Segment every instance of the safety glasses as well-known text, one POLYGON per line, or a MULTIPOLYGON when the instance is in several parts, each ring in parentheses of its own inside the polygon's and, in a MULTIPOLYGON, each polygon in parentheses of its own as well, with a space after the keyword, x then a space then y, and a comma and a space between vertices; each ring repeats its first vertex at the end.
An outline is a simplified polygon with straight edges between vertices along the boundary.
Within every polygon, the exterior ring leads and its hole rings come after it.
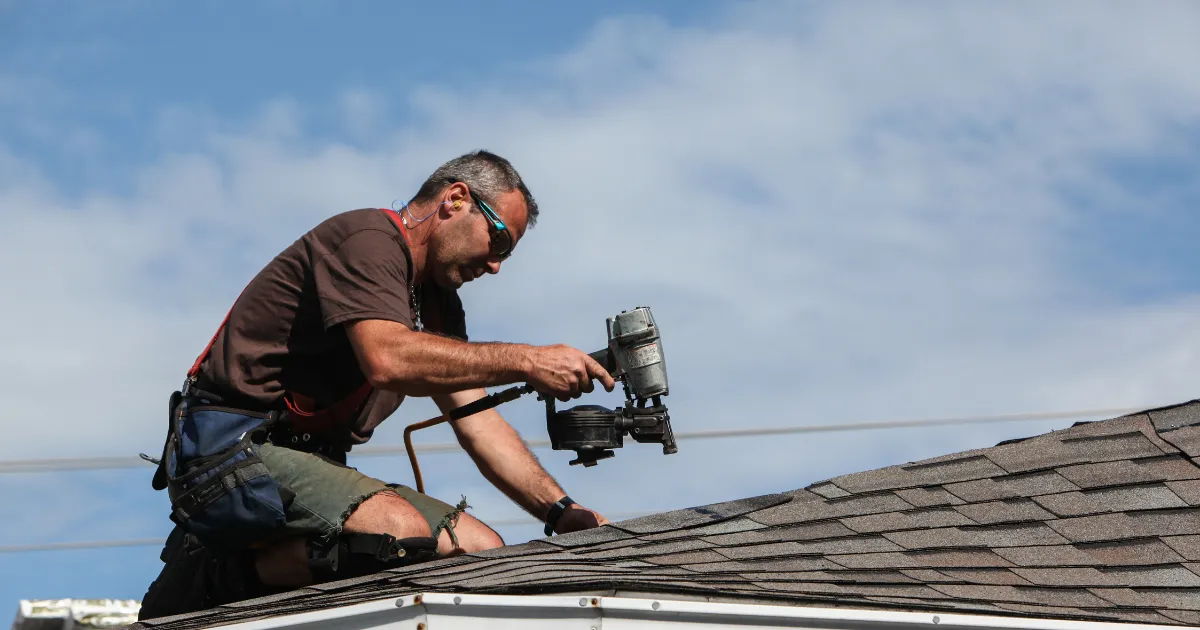
POLYGON ((512 234, 496 212, 473 191, 468 191, 472 198, 490 224, 491 237, 490 254, 497 257, 503 261, 511 255, 515 242, 512 234))

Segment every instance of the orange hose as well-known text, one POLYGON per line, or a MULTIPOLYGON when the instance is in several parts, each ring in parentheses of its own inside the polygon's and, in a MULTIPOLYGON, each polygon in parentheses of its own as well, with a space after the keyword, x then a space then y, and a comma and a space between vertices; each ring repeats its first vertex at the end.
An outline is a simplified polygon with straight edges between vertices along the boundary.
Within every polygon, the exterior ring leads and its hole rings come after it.
POLYGON ((446 415, 442 415, 430 419, 407 426, 404 431, 404 444, 411 463, 414 475, 416 489, 420 493, 424 494, 424 489, 423 480, 411 438, 413 432, 419 430, 431 427, 448 421, 449 417, 446 415))
POLYGON ((485 396, 475 401, 451 410, 439 416, 407 426, 404 431, 404 443, 413 469, 416 488, 420 493, 424 493, 423 479, 412 443, 411 436, 414 431, 438 425, 453 419, 460 419, 493 408, 502 403, 516 399, 522 395, 534 391, 533 387, 527 384, 509 388, 500 392, 485 396))

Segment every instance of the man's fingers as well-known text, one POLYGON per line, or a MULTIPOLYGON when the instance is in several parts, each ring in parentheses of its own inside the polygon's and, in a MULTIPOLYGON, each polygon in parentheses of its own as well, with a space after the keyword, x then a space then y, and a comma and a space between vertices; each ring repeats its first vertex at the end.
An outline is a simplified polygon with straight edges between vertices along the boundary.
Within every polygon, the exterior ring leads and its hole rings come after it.
POLYGON ((575 373, 579 383, 581 393, 591 393, 594 389, 594 384, 590 375, 587 370, 586 363, 576 369, 575 373))
POLYGON ((539 392, 552 395, 564 402, 595 390, 593 379, 600 381, 608 392, 615 388, 615 381, 603 366, 585 353, 570 347, 561 345, 547 347, 542 351, 546 359, 542 374, 535 375, 535 387, 539 387, 539 392))
POLYGON ((615 381, 610 373, 600 364, 588 355, 584 355, 585 365, 590 376, 599 380, 607 391, 612 391, 615 387, 615 381))
POLYGON ((580 393, 580 384, 578 374, 572 372, 564 375, 565 380, 563 389, 560 393, 561 395, 560 400, 566 402, 572 399, 579 397, 580 393))
POLYGON ((558 528, 559 533, 565 533, 593 528, 610 523, 607 518, 593 510, 576 505, 568 506, 559 521, 558 528))

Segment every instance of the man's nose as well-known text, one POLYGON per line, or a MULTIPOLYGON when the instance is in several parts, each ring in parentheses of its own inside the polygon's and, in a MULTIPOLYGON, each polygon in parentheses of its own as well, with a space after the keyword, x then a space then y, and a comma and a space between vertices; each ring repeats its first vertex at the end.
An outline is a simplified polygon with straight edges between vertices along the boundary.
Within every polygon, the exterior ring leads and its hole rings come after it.
POLYGON ((500 270, 502 262, 500 261, 488 261, 486 268, 488 273, 493 274, 497 274, 500 270))

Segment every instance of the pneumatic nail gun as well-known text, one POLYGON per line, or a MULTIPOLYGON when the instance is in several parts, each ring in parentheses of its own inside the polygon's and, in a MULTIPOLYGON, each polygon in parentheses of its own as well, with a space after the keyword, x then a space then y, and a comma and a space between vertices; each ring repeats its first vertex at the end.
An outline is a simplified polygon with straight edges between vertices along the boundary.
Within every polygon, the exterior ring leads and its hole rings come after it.
POLYGON ((548 432, 554 450, 575 450, 579 458, 568 463, 594 466, 597 462, 614 456, 612 449, 622 447, 625 434, 640 443, 662 443, 664 455, 678 452, 668 412, 661 399, 669 393, 667 373, 660 334, 649 307, 639 307, 607 319, 608 348, 589 354, 623 384, 626 401, 623 407, 610 409, 597 405, 581 405, 566 410, 556 411, 554 397, 545 396, 548 432))
MULTIPOLYGON (((594 467, 598 461, 615 456, 612 449, 623 447, 623 437, 628 434, 636 442, 662 444, 664 454, 676 453, 677 449, 667 410, 661 399, 669 393, 665 361, 660 334, 649 307, 638 307, 607 319, 608 347, 589 354, 623 385, 626 400, 624 406, 612 409, 596 405, 582 405, 559 411, 552 396, 541 396, 546 405, 547 427, 553 450, 575 450, 578 457, 568 463, 594 467)), ((423 481, 411 439, 413 431, 476 414, 534 391, 530 385, 520 385, 489 395, 435 418, 405 427, 404 442, 411 462, 418 491, 424 492, 423 481)))

